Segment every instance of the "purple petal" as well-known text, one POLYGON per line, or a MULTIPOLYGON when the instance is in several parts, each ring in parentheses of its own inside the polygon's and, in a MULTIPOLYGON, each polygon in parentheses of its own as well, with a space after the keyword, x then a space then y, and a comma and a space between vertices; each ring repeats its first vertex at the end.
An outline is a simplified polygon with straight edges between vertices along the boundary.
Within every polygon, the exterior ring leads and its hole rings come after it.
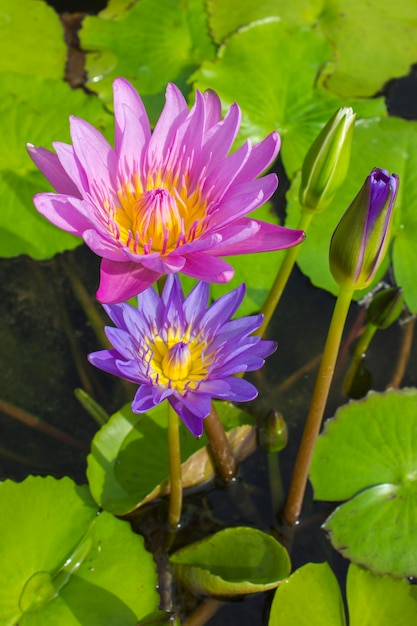
POLYGON ((209 283, 199 281, 190 292, 183 303, 183 307, 186 321, 188 325, 193 326, 196 322, 197 318, 203 314, 207 307, 210 293, 210 287, 209 283))
POLYGON ((245 284, 241 284, 238 288, 222 296, 211 305, 209 309, 205 312, 200 321, 200 327, 214 334, 236 311, 240 305, 244 297, 246 290, 245 284))
POLYGON ((136 413, 142 413, 151 410, 155 405, 152 390, 153 390, 152 385, 148 384, 142 384, 138 389, 135 395, 134 399, 132 403, 132 411, 136 413))
POLYGON ((119 328, 111 327, 105 327, 105 332, 108 339, 121 358, 128 360, 133 360, 138 358, 138 354, 137 343, 134 338, 130 333, 130 332, 119 328))
POLYGON ((115 350, 101 350, 89 354, 87 358, 90 363, 96 367, 104 371, 117 376, 120 377, 120 373, 117 367, 115 362, 119 355, 115 350))
POLYGON ((77 187, 68 175, 66 171, 61 164, 56 154, 41 147, 36 147, 28 143, 27 148, 30 157, 58 193, 77 197, 81 197, 77 187))
POLYGON ((100 274, 100 284, 96 294, 97 299, 101 302, 109 304, 125 301, 137 295, 149 287, 160 278, 160 274, 158 274, 131 262, 122 263, 116 262, 103 258, 101 263, 100 274))

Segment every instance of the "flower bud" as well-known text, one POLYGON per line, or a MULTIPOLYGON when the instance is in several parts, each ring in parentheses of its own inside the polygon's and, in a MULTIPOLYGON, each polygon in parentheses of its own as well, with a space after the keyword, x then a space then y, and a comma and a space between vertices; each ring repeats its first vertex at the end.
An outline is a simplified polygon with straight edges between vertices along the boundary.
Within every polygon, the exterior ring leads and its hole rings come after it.
POLYGON ((300 202, 303 208, 310 211, 319 212, 323 211, 332 201, 336 192, 345 179, 348 170, 355 116, 351 107, 341 107, 324 127, 310 148, 303 162, 301 184, 299 195, 300 202))
POLYGON ((389 242, 389 231, 392 218, 392 211, 398 188, 398 176, 394 174, 390 175, 386 170, 375 168, 367 178, 361 189, 341 219, 332 236, 329 255, 330 267, 333 277, 340 286, 356 290, 360 290, 369 286, 384 258, 389 242))
POLYGON ((265 418, 263 424, 259 430, 259 443, 266 452, 270 454, 279 452, 286 447, 288 440, 288 432, 287 425, 281 413, 275 410, 271 410, 265 418))
POLYGON ((402 313, 404 306, 404 299, 402 289, 397 287, 393 287, 377 293, 372 300, 367 310, 367 320, 369 324, 371 324, 379 329, 385 329, 395 322, 402 313))

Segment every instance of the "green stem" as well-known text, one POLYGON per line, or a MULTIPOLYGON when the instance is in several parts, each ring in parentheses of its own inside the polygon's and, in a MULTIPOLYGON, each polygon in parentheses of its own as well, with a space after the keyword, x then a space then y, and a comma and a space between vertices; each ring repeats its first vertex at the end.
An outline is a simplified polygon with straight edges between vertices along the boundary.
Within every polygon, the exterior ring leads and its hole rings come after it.
POLYGON ((368 324, 365 329, 365 330, 356 343, 351 362, 345 374, 343 385, 343 390, 346 395, 350 394, 355 377, 362 360, 368 348, 371 341, 377 330, 377 326, 372 324, 368 324))
POLYGON ((341 288, 336 303, 329 329, 306 422, 292 477, 288 496, 284 512, 284 518, 290 524, 294 524, 300 516, 305 491, 313 452, 319 432, 328 396, 345 323, 354 290, 341 288))
MULTIPOLYGON (((262 308, 262 312, 265 317, 261 326, 254 334, 259 336, 263 336, 284 290, 299 253, 300 244, 287 249, 285 256, 276 277, 273 285, 262 308)), ((315 213, 311 212, 303 211, 301 215, 297 229, 306 231, 315 213)))
POLYGON ((169 455, 170 477, 170 494, 168 520, 170 526, 174 531, 178 526, 180 521, 182 505, 182 487, 181 464, 179 429, 179 419, 177 413, 168 402, 168 435, 169 455))

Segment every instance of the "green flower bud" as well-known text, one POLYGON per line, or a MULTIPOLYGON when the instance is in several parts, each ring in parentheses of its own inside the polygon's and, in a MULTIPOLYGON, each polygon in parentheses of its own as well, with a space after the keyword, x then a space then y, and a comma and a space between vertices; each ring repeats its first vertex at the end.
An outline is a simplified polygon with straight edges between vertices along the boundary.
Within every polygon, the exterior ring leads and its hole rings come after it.
POLYGON ((369 324, 371 324, 379 329, 385 329, 395 322, 398 319, 402 312, 404 307, 404 299, 402 289, 397 287, 393 287, 377 293, 372 300, 367 310, 367 320, 369 324))
POLYGON ((330 205, 338 189, 345 179, 348 170, 355 117, 351 107, 343 107, 338 110, 321 131, 309 150, 304 160, 302 171, 301 185, 299 195, 300 202, 303 208, 310 211, 320 212, 330 205))
POLYGON ((384 258, 389 242, 389 232, 392 219, 392 211, 398 188, 398 176, 394 174, 390 176, 386 170, 375 168, 367 178, 360 191, 347 210, 335 230, 331 241, 329 255, 330 267, 333 277, 340 286, 351 289, 360 290, 369 286, 384 258))
POLYGON ((279 411, 272 410, 268 414, 259 430, 259 443, 264 450, 269 454, 279 452, 286 447, 288 440, 288 431, 286 423, 282 415, 279 411))

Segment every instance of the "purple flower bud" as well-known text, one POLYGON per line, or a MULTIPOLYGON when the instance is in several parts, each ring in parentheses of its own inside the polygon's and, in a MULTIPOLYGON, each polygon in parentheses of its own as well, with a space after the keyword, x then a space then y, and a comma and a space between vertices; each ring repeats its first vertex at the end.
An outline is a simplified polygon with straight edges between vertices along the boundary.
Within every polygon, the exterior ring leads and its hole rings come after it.
POLYGON ((396 174, 389 175, 386 170, 375 168, 367 178, 361 189, 343 216, 335 230, 331 241, 329 257, 331 273, 340 286, 357 290, 363 289, 370 285, 384 258, 390 239, 389 234, 393 208, 398 188, 399 180, 396 174))

